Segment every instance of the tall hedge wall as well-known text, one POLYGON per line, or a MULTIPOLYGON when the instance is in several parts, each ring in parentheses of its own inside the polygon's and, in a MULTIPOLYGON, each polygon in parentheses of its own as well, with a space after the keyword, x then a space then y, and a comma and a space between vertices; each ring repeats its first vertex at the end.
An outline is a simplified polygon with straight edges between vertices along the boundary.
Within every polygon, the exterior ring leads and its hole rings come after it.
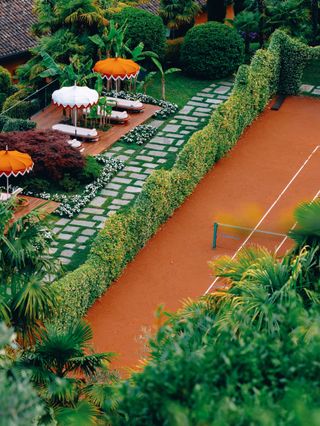
POLYGON ((219 106, 213 114, 207 126, 193 134, 180 153, 174 166, 170 171, 162 170, 155 171, 147 180, 133 207, 108 219, 104 228, 95 240, 86 263, 54 284, 60 295, 57 317, 57 321, 62 325, 83 316, 96 299, 101 296, 114 280, 118 278, 126 266, 159 228, 185 200, 205 174, 234 146, 243 132, 264 109, 271 97, 280 89, 286 93, 295 93, 299 85, 299 73, 294 67, 289 67, 290 57, 295 51, 297 44, 281 31, 277 31, 273 36, 267 50, 258 50, 249 65, 243 65, 239 68, 231 96, 225 103, 219 106))

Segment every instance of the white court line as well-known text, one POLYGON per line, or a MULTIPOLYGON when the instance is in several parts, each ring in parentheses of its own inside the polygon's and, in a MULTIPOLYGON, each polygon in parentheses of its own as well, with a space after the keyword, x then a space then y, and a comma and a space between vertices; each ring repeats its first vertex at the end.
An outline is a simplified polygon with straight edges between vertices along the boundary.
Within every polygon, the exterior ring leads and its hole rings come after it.
MULTIPOLYGON (((289 237, 287 236, 286 236, 277 247, 274 253, 277 254, 280 249, 289 237)), ((312 200, 309 204, 311 204, 314 200, 320 196, 320 190, 319 190, 312 200)), ((291 232, 297 225, 297 222, 295 222, 293 226, 290 229, 291 232)))
MULTIPOLYGON (((312 156, 316 153, 320 146, 320 145, 317 145, 295 174, 294 175, 269 208, 265 213, 245 240, 237 250, 234 254, 231 259, 234 259, 238 253, 247 243, 265 219, 275 206, 291 185, 307 164, 310 160, 312 156)), ((219 277, 216 277, 212 284, 211 284, 205 292, 204 295, 208 294, 217 281, 218 281, 219 277)))

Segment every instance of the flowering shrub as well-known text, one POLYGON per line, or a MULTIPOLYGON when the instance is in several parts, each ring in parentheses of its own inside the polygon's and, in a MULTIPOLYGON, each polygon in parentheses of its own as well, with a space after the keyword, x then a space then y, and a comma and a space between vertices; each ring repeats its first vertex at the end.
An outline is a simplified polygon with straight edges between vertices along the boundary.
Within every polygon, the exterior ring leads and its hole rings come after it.
POLYGON ((90 184, 86 185, 82 193, 74 195, 60 194, 50 194, 45 192, 39 193, 35 193, 31 191, 27 191, 25 195, 32 195, 43 199, 55 201, 61 203, 55 213, 61 216, 65 216, 70 218, 79 213, 83 207, 87 205, 97 194, 99 190, 105 186, 112 178, 115 173, 124 167, 124 163, 119 160, 106 157, 102 155, 99 155, 95 157, 97 161, 104 165, 100 176, 90 184))
POLYGON ((156 134, 157 130, 157 129, 150 125, 140 125, 135 128, 128 133, 120 139, 120 140, 129 144, 133 144, 142 145, 147 142, 156 134))
POLYGON ((160 106, 161 110, 156 112, 154 115, 155 118, 165 119, 170 116, 174 114, 178 111, 178 105, 162 100, 157 99, 145 94, 141 93, 133 93, 122 91, 116 93, 114 90, 105 94, 108 96, 116 97, 129 100, 139 100, 140 102, 160 106))

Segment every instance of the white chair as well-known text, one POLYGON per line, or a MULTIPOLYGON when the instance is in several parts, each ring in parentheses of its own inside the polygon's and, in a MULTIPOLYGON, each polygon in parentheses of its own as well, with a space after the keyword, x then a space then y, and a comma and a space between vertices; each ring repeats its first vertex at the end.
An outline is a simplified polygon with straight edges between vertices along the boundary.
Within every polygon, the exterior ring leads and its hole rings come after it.
POLYGON ((106 97, 107 101, 111 101, 116 102, 116 108, 128 110, 135 112, 140 112, 144 109, 144 105, 142 102, 138 101, 129 100, 117 98, 110 97, 106 97))
MULTIPOLYGON (((112 110, 111 115, 109 115, 105 112, 107 111, 101 111, 101 109, 99 105, 97 108, 97 112, 98 116, 104 115, 102 116, 107 117, 111 120, 109 121, 111 121, 119 123, 124 123, 128 121, 129 120, 129 116, 127 112, 128 111, 116 111, 112 110)), ((84 115, 85 114, 89 114, 90 112, 90 108, 87 108, 83 110, 84 115)))
POLYGON ((19 194, 23 191, 23 188, 19 188, 21 187, 17 188, 11 193, 0 193, 0 202, 8 201, 10 199, 17 196, 19 194))
POLYGON ((61 124, 56 124, 52 126, 52 129, 71 136, 76 137, 92 140, 97 140, 98 138, 98 134, 96 129, 89 129, 80 127, 76 127, 71 125, 61 124))

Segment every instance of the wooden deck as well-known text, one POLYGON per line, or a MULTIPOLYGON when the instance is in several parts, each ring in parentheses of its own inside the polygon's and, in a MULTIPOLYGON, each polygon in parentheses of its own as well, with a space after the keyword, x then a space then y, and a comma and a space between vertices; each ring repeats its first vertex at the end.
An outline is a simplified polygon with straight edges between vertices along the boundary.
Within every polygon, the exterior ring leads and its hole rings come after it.
MULTIPOLYGON (((91 156, 97 155, 103 152, 111 146, 124 135, 137 126, 140 125, 150 118, 157 111, 161 109, 159 106, 145 104, 144 112, 138 113, 131 113, 129 121, 125 124, 113 124, 111 128, 106 132, 98 131, 99 135, 99 142, 83 142, 84 151, 81 152, 84 156, 93 155, 91 156)), ((52 125, 59 123, 63 119, 62 109, 52 104, 30 118, 37 123, 37 128, 42 129, 51 129, 52 125)))
POLYGON ((37 198, 25 196, 23 196, 23 198, 28 199, 29 203, 28 206, 22 207, 18 207, 14 214, 13 222, 19 219, 20 218, 25 216, 33 211, 37 210, 40 214, 40 217, 43 217, 51 213, 57 209, 59 205, 59 203, 52 201, 45 200, 37 198))

